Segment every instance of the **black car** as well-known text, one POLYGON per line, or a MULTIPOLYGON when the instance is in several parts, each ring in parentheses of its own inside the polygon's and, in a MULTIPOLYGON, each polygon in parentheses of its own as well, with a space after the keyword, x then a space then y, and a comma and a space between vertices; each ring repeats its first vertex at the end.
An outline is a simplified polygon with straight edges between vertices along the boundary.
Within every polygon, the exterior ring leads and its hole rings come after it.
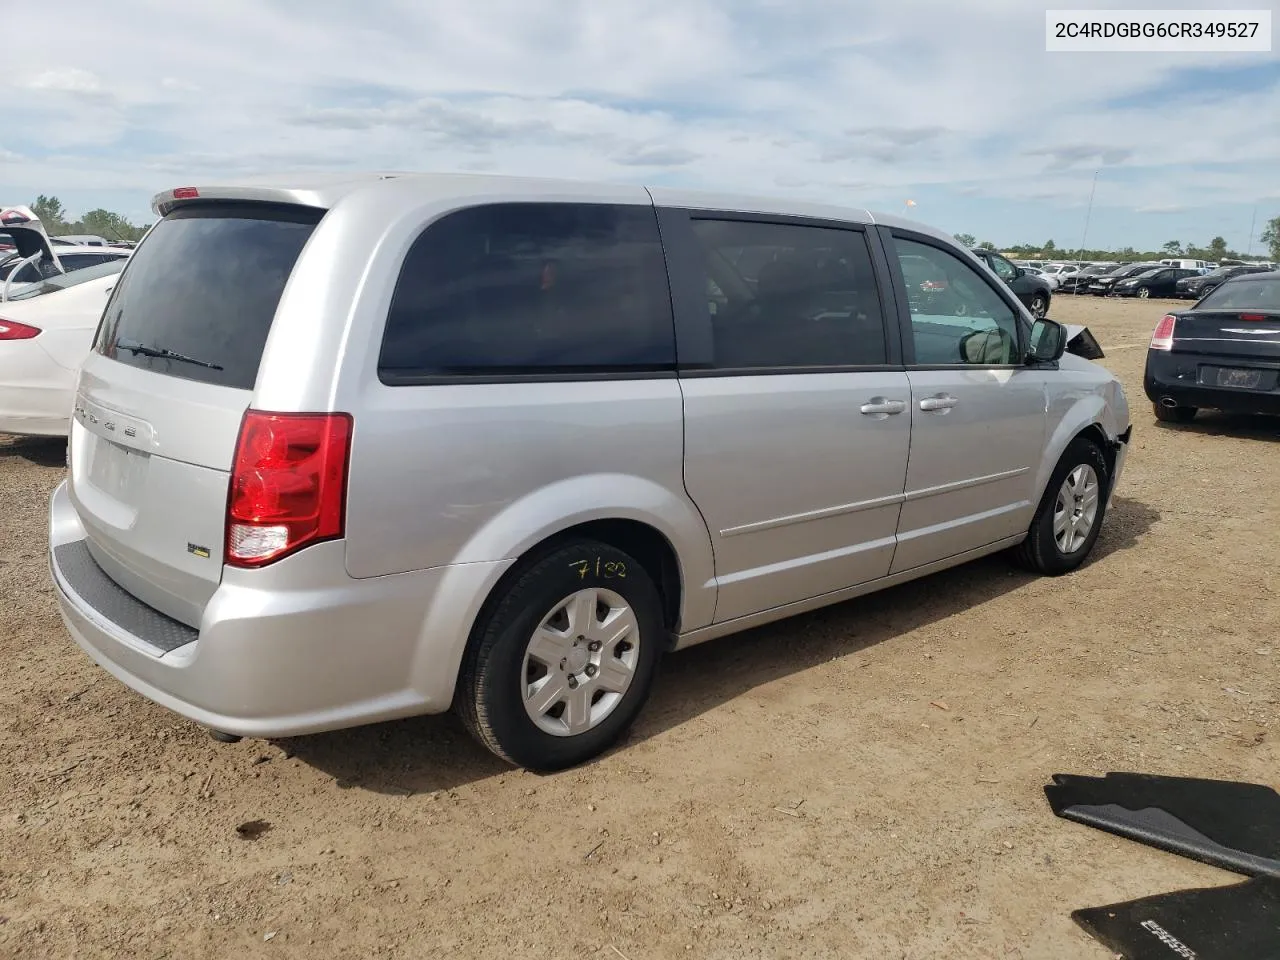
POLYGON ((1156 326, 1146 360, 1143 386, 1159 421, 1189 423, 1201 407, 1233 412, 1280 414, 1280 272, 1243 274, 1223 283, 1191 308, 1167 313, 1156 326))
POLYGON ((1156 297, 1173 298, 1176 293, 1176 284, 1181 279, 1200 276, 1199 271, 1194 269, 1170 267, 1165 266, 1148 270, 1118 281, 1112 286, 1111 294, 1117 296, 1135 296, 1141 298, 1156 297))
POLYGON ((1266 272, 1271 268, 1267 266, 1245 265, 1234 265, 1219 268, 1205 275, 1185 278, 1176 284, 1176 295, 1181 298, 1199 299, 1225 281, 1244 274, 1266 272))
POLYGON ((1161 269, 1164 265, 1157 263, 1140 263, 1122 264, 1113 268, 1107 273, 1095 279, 1088 287, 1088 292, 1098 296, 1105 296, 1110 295, 1116 283, 1150 270, 1161 269))
POLYGON ((1052 296, 1052 291, 1048 282, 1016 266, 1006 258, 991 250, 976 248, 971 252, 990 267, 1037 319, 1046 317, 1052 296))
POLYGON ((1059 293, 1084 293, 1092 283, 1102 277, 1110 274, 1115 268, 1115 264, 1088 266, 1077 272, 1063 275, 1059 289, 1059 293))

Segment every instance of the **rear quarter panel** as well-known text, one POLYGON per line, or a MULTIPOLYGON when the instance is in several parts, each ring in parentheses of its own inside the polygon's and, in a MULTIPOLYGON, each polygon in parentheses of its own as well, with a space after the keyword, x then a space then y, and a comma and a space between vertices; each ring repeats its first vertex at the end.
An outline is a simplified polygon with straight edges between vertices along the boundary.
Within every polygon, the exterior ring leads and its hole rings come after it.
POLYGON ((47 294, 29 301, 19 301, 0 308, 16 320, 32 323, 43 330, 37 341, 58 365, 69 371, 75 371, 82 365, 90 352, 93 336, 117 277, 111 276, 85 282, 64 291, 47 294), (30 305, 29 320, 22 320, 22 306, 30 305))
MULTIPOLYGON (((477 203, 528 200, 528 194, 447 192, 435 198, 407 179, 387 181, 335 204, 314 233, 288 283, 268 340, 255 391, 254 407, 271 410, 333 410, 353 413, 354 425, 348 487, 346 567, 351 577, 366 578, 445 566, 510 560, 544 539, 579 523, 597 519, 636 519, 655 527, 676 549, 684 585, 683 630, 710 623, 714 607, 714 572, 707 528, 683 489, 683 397, 675 377, 548 383, 457 383, 391 387, 377 379, 377 360, 391 298, 405 253, 425 227, 450 211, 477 203)), ((564 193, 539 191, 539 202, 584 200, 651 205, 643 187, 592 188, 588 196, 566 183, 564 193)))

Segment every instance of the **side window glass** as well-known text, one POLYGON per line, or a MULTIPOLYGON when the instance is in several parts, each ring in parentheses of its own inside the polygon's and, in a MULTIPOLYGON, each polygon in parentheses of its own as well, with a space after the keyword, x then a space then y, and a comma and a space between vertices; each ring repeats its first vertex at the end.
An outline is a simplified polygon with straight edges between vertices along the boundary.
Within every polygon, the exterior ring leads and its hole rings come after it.
POLYGON ((879 365, 887 362, 884 319, 865 235, 862 231, 759 222, 701 219, 692 221, 692 230, 700 246, 707 279, 709 317, 713 333, 714 363, 717 369, 781 367, 833 367, 879 365))
POLYGON ((990 258, 991 265, 995 273, 1003 280, 1007 282, 1013 281, 1017 276, 1017 271, 1013 264, 1004 258, 993 254, 990 258))
POLYGON ((1017 314, 972 267, 960 258, 939 248, 901 238, 894 238, 894 244, 904 277, 912 325, 916 364, 1010 365, 1019 361, 1017 314))
POLYGON ((408 251, 393 297, 380 354, 379 373, 386 383, 411 383, 422 377, 654 371, 674 369, 675 348, 669 289, 655 212, 651 206, 556 203, 516 203, 478 206, 451 213, 427 228, 408 251))

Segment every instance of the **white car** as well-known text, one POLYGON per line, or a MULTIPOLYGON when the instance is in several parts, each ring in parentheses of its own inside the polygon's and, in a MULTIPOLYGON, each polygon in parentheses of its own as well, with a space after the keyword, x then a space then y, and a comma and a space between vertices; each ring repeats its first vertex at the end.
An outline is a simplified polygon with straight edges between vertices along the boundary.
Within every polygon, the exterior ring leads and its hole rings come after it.
POLYGON ((11 300, 0 304, 0 433, 47 436, 68 436, 77 374, 90 349, 92 338, 113 286, 126 261, 121 258, 31 284, 11 295, 11 300))
POLYGON ((1044 265, 1043 273, 1046 278, 1052 277, 1056 278, 1059 283, 1068 275, 1076 273, 1082 268, 1074 264, 1054 263, 1044 265))
POLYGON ((1039 268, 1030 266, 1022 267, 1027 273, 1038 277, 1049 284, 1051 291, 1055 291, 1061 286, 1061 278, 1056 274, 1050 274, 1039 268))

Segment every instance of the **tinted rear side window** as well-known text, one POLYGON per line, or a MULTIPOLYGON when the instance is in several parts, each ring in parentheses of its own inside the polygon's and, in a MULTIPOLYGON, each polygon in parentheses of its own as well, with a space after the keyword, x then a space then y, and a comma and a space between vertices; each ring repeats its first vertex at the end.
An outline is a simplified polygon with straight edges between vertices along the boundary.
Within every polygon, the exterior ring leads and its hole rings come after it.
POLYGON ((428 228, 408 251, 393 297, 379 359, 379 377, 387 384, 410 384, 440 377, 633 373, 674 369, 675 354, 670 295, 654 209, 648 206, 523 203, 479 206, 449 214, 428 228))
POLYGON ((862 231, 766 222, 696 219, 691 225, 702 252, 716 369, 735 369, 877 365, 886 363, 885 325, 866 238, 862 231))
POLYGON ((299 254, 324 212, 316 209, 245 204, 221 204, 180 208, 157 224, 137 249, 108 303, 94 349, 126 364, 177 377, 241 389, 252 389, 273 318, 285 285, 299 254), (190 359, 148 355, 161 349, 190 359))

